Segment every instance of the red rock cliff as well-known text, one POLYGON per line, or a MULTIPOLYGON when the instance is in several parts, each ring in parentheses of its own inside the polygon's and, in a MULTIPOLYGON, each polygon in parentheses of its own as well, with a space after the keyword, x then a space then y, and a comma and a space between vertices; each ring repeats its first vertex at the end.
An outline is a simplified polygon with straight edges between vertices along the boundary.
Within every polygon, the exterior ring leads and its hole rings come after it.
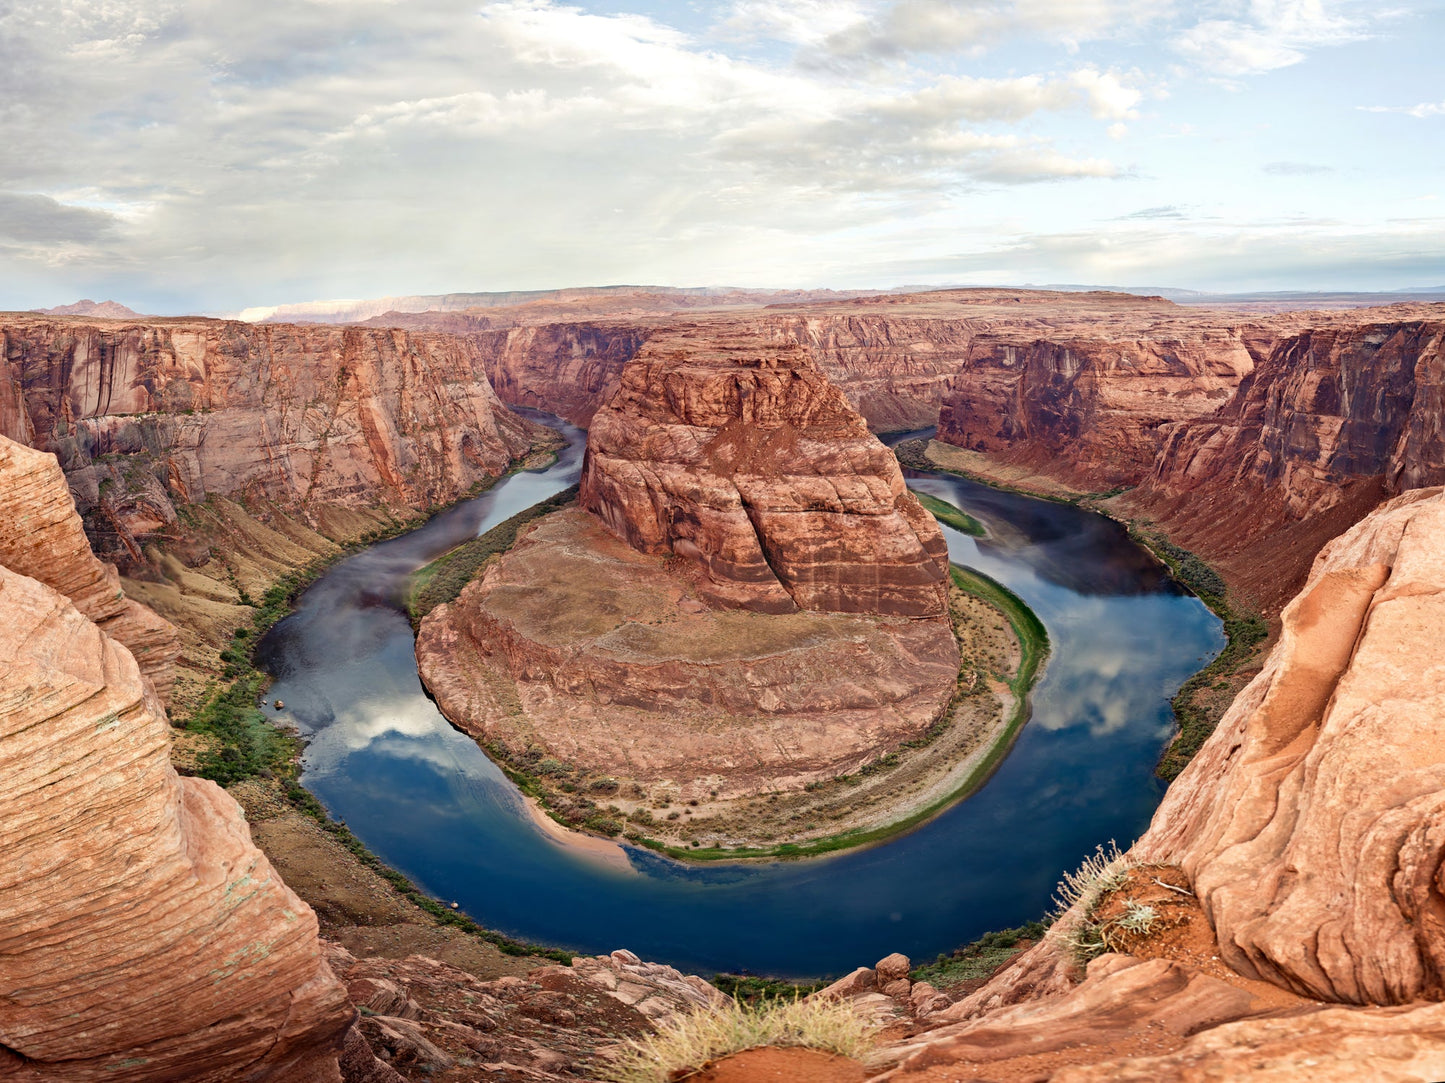
POLYGON ((423 507, 455 499, 483 478, 495 476, 529 447, 538 429, 504 408, 488 384, 480 353, 471 340, 447 335, 390 330, 239 323, 196 319, 109 322, 10 315, 0 322, 0 421, 8 435, 57 454, 94 535, 106 538, 108 550, 138 560, 140 541, 175 522, 175 504, 203 500, 207 494, 263 496, 290 505, 325 503, 423 507))
POLYGON ((716 599, 768 613, 803 609, 936 617, 946 612, 946 548, 939 527, 908 492, 893 457, 797 345, 775 345, 744 336, 721 343, 714 333, 676 330, 655 336, 623 372, 619 388, 592 420, 580 501, 619 536, 644 553, 670 552, 693 559, 706 568, 716 599))
POLYGON ((1283 602, 1298 587, 1310 556, 1325 540, 1354 523, 1383 498, 1411 488, 1445 482, 1445 353, 1445 321, 1417 319, 1311 330, 1284 340, 1214 415, 1166 428, 1161 454, 1141 488, 1126 499, 1126 506, 1163 521, 1181 544, 1200 551, 1267 604, 1283 602))
POLYGON ((0 712, 0 974, 0 1077, 22 1081, 218 1081, 242 1078, 280 1083, 337 1083, 336 1052, 351 1015, 344 991, 322 962, 314 914, 283 885, 251 840, 239 806, 213 782, 178 778, 169 762, 169 728, 155 688, 168 684, 169 662, 154 645, 146 657, 149 680, 122 639, 174 637, 174 629, 120 594, 114 571, 92 557, 53 457, 0 440, 0 712))

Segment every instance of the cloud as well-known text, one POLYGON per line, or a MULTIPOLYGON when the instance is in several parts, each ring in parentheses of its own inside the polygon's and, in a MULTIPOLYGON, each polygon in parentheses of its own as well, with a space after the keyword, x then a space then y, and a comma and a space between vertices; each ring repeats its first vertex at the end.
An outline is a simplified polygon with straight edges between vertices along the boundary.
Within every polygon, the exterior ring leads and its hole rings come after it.
MULTIPOLYGON (((1233 17, 1205 18, 1175 35, 1170 42, 1172 48, 1207 73, 1230 80, 1299 64, 1312 49, 1362 40, 1370 35, 1371 14, 1346 14, 1347 4, 1334 0, 1251 0, 1247 3, 1215 4, 1233 17)), ((1373 18, 1390 14, 1376 8, 1373 18)))
POLYGON ((112 235, 117 222, 116 216, 101 210, 64 203, 45 195, 0 191, 0 239, 33 244, 91 244, 112 235))
POLYGON ((1261 166, 1262 171, 1271 175, 1284 176, 1304 176, 1328 174, 1334 172, 1333 167, 1317 164, 1289 161, 1274 161, 1261 166))
POLYGON ((1362 111, 1377 113, 1398 113, 1408 115, 1420 119, 1436 116, 1445 115, 1445 101, 1433 103, 1420 103, 1413 106, 1403 107, 1381 106, 1360 106, 1356 108, 1362 111))
MULTIPOLYGON (((984 50, 1012 37, 1040 38, 1074 47, 1082 42, 1107 37, 1120 31, 1145 26, 1170 12, 1174 5, 1168 0, 1018 0, 1006 4, 995 0, 896 0, 864 8, 853 21, 820 38, 820 54, 836 61, 890 61, 913 55, 984 50)), ((842 8, 834 12, 834 21, 841 21, 842 8)), ((802 5, 774 4, 770 6, 784 8, 802 5)))
POLYGON ((1182 208, 1172 205, 1164 205, 1143 209, 1116 217, 1115 221, 1140 220, 1175 219, 1183 219, 1187 217, 1182 208))

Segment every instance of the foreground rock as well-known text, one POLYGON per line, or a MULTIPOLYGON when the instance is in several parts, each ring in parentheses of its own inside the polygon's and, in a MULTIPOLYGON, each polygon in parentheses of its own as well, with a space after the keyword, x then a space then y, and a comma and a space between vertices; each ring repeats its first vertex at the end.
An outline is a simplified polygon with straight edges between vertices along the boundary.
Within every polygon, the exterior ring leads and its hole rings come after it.
POLYGON ((605 956, 575 958, 571 966, 546 966, 523 975, 487 980, 422 955, 402 959, 358 958, 331 944, 327 958, 362 1015, 351 1037, 343 1064, 347 1083, 395 1083, 399 1078, 454 1083, 486 1078, 539 1081, 597 1078, 606 1068, 609 1051, 678 1015, 720 1007, 728 998, 703 980, 620 950, 605 956))
POLYGON ((0 878, 0 1075, 13 1080, 115 1081, 256 1079, 305 1083, 337 1080, 336 1051, 352 1015, 341 988, 321 961, 314 915, 282 884, 252 843, 236 803, 212 782, 177 777, 168 760, 169 734, 163 711, 129 652, 86 619, 66 598, 43 584, 0 567, 0 599, 7 617, 0 627, 0 844, 6 859, 0 878))
POLYGON ((164 703, 169 697, 179 645, 175 629, 145 607, 124 597, 115 567, 99 561, 94 555, 56 459, 0 436, 0 567, 37 579, 66 596, 84 616, 96 624, 109 636, 126 646, 164 703))
POLYGON ((1282 635, 1267 664, 1166 796, 1149 830, 1126 857, 1139 869, 1090 914, 1077 905, 1045 940, 996 974, 986 985, 928 1019, 932 1029, 885 1050, 881 1060, 900 1064, 879 1079, 1195 1080, 1320 1079, 1420 1080, 1445 1077, 1445 937, 1439 906, 1445 858, 1439 815, 1445 787, 1445 649, 1436 633, 1445 617, 1445 489, 1414 490, 1388 503, 1320 552, 1304 591, 1284 610, 1282 635), (1079 973, 1068 931, 1129 899, 1146 903, 1159 921, 1079 973), (1161 876, 1191 887, 1192 894, 1161 885, 1161 876))
POLYGON ((625 369, 618 390, 591 423, 580 503, 634 548, 649 554, 677 554, 699 563, 707 572, 710 602, 781 614, 801 609, 936 618, 946 613, 946 547, 938 525, 907 490, 894 458, 801 350, 747 336, 721 341, 676 330, 655 337, 625 369))

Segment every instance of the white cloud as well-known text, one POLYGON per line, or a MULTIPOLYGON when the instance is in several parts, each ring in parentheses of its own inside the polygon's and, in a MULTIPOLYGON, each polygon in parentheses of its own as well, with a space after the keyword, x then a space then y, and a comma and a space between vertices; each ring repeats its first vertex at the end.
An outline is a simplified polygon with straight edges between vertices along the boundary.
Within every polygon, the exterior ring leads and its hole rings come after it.
POLYGON ((1445 115, 1445 101, 1433 103, 1420 103, 1413 106, 1403 107, 1377 106, 1364 106, 1356 107, 1362 111, 1378 113, 1398 113, 1408 115, 1420 119, 1436 116, 1445 115))
MULTIPOLYGON (((1205 18, 1172 37, 1171 47, 1209 74, 1231 79, 1270 71, 1300 63, 1312 49, 1362 40, 1370 33, 1371 16, 1346 12, 1359 6, 1334 0, 1250 0, 1246 3, 1230 2, 1212 5, 1221 13, 1218 17, 1205 18)), ((1376 8, 1372 15, 1390 14, 1376 8)))

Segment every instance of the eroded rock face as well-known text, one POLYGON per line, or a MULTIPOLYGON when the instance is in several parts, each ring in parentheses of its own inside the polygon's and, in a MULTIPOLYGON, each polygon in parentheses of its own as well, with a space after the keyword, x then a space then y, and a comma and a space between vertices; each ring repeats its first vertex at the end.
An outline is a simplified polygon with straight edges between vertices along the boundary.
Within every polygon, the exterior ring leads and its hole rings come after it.
POLYGON ((305 1083, 339 1080, 335 1054, 351 1016, 344 990, 321 962, 314 914, 282 884, 251 840, 238 805, 211 781, 178 778, 169 763, 169 734, 163 711, 130 654, 48 585, 0 568, 0 777, 0 988, 0 1073, 13 1080, 118 1081, 255 1079, 305 1083))
POLYGON ((175 519, 174 505, 203 500, 209 494, 264 497, 290 506, 380 504, 421 508, 455 499, 526 451, 541 430, 505 409, 490 387, 478 348, 469 338, 368 328, 248 324, 196 319, 100 322, 10 314, 0 326, 0 419, 6 434, 58 455, 82 513, 106 552, 137 561, 147 538, 162 533, 175 519))
POLYGON ((1190 875, 1218 933, 1223 958, 1236 970, 1324 1000, 1356 1004, 1397 1004, 1445 997, 1445 713, 1445 538, 1445 489, 1413 491, 1385 505, 1321 552, 1302 593, 1283 611, 1281 639, 1262 673, 1239 697, 1197 758, 1172 786, 1136 853, 1148 859, 1176 862, 1190 875))
POLYGON ((93 554, 56 458, 0 436, 0 565, 39 580, 67 597, 85 617, 128 648, 164 703, 169 696, 179 644, 175 629, 147 608, 124 597, 115 567, 98 560, 93 554))
POLYGON ((725 342, 676 330, 653 338, 624 370, 618 390, 592 420, 580 502, 620 537, 645 554, 674 553, 695 561, 707 570, 712 601, 765 612, 782 613, 800 609, 937 618, 946 612, 946 547, 937 525, 907 491, 895 460, 799 348, 745 337, 725 342))
POLYGON ((1374 322, 1312 330, 1284 340, 1214 416, 1166 427, 1161 453, 1142 486, 1124 499, 1128 510, 1166 523, 1174 539, 1216 562, 1233 581, 1269 606, 1282 603, 1300 586, 1309 553, 1360 519, 1383 498, 1414 488, 1445 483, 1445 353, 1445 323, 1437 318, 1374 322))
POLYGON ((1095 490, 1137 483, 1151 468, 1161 443, 1159 427, 1213 413, 1253 369, 1261 344, 1273 341, 1264 331, 1205 328, 1171 328, 1168 337, 1115 339, 1105 335, 1022 341, 1020 333, 995 332, 975 344, 969 364, 954 377, 938 418, 940 440, 995 455, 1006 461, 1053 466, 1051 472, 1095 490))

